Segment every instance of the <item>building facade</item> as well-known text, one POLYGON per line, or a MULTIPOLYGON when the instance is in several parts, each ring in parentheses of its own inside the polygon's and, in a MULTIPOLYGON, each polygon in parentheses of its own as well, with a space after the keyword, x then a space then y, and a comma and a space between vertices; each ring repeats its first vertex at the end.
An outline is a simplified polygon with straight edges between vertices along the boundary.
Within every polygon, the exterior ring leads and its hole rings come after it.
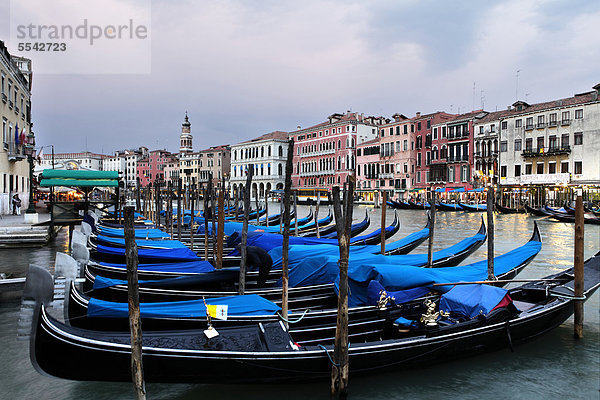
POLYGON ((285 171, 289 141, 287 132, 278 131, 265 134, 257 138, 237 144, 231 145, 231 165, 230 186, 232 190, 237 191, 245 185, 247 167, 250 163, 254 165, 254 173, 252 181, 251 197, 255 197, 264 198, 273 189, 281 190, 284 188, 285 180, 285 171))
POLYGON ((179 153, 179 177, 181 177, 183 186, 188 186, 192 184, 204 186, 208 183, 210 175, 212 178, 212 182, 214 186, 220 185, 223 178, 228 181, 230 170, 230 157, 231 151, 229 145, 221 145, 212 147, 196 152, 179 153))
POLYGON ((382 117, 366 117, 362 114, 348 112, 344 114, 335 113, 329 116, 327 121, 307 128, 301 128, 289 134, 294 140, 294 152, 292 182, 293 188, 321 188, 329 190, 335 185, 341 185, 349 175, 354 175, 356 167, 356 145, 376 138, 378 127, 387 121, 382 117))
POLYGON ((600 83, 591 91, 575 95, 571 97, 531 105, 521 101, 516 102, 508 110, 493 114, 494 120, 487 121, 499 127, 498 147, 499 183, 505 186, 538 185, 555 186, 572 184, 577 185, 600 185, 600 103, 599 99, 600 83))
POLYGON ((356 174, 356 192, 360 201, 370 203, 375 201, 375 193, 379 191, 380 154, 380 140, 378 138, 364 142, 357 145, 356 154, 357 165, 356 174))
POLYGON ((101 154, 89 152, 78 152, 76 153, 56 153, 53 155, 44 153, 40 161, 42 169, 50 169, 54 168, 57 169, 90 170, 94 170, 99 171, 103 170, 103 162, 105 158, 109 157, 109 156, 101 154))
POLYGON ((136 172, 141 186, 145 186, 159 182, 162 184, 166 183, 165 168, 166 167, 177 160, 177 156, 165 150, 154 150, 148 152, 148 156, 145 158, 137 161, 137 168, 136 172))
POLYGON ((118 171, 120 176, 128 187, 132 188, 136 186, 137 170, 137 161, 147 157, 148 155, 148 149, 145 147, 141 147, 136 150, 132 149, 122 150, 116 151, 113 156, 106 156, 102 161, 102 169, 105 171, 118 171))
POLYGON ((26 146, 33 146, 35 142, 31 120, 31 88, 32 82, 31 61, 27 59, 13 56, 8 51, 3 42, 0 40, 0 75, 1 79, 0 94, 1 98, 0 105, 0 118, 2 122, 2 146, 0 150, 0 214, 6 214, 12 212, 12 197, 17 193, 22 202, 22 209, 28 208, 30 181, 29 176, 30 166, 25 152, 26 146))

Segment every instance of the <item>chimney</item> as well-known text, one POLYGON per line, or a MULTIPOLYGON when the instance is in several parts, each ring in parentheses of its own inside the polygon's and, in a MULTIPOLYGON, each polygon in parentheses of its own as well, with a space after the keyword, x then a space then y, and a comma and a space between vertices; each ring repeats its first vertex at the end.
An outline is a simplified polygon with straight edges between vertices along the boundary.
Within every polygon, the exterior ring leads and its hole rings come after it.
POLYGON ((297 130, 301 130, 301 126, 299 124, 297 127, 297 130))
POLYGON ((507 110, 510 111, 511 111, 511 106, 509 106, 511 105, 507 106, 507 110))
POLYGON ((422 115, 421 114, 420 112, 416 112, 416 118, 418 118, 422 115))

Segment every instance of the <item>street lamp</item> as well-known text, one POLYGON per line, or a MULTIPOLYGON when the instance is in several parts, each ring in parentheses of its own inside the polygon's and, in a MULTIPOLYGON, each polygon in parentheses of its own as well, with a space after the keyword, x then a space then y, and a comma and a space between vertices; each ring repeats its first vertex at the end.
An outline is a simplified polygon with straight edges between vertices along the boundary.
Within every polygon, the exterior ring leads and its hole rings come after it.
POLYGON ((33 158, 35 142, 35 137, 33 131, 30 131, 27 136, 27 141, 24 147, 25 154, 27 155, 29 164, 29 203, 27 211, 26 209, 26 214, 35 214, 36 212, 34 204, 33 189, 33 168, 34 170, 33 162, 33 158))

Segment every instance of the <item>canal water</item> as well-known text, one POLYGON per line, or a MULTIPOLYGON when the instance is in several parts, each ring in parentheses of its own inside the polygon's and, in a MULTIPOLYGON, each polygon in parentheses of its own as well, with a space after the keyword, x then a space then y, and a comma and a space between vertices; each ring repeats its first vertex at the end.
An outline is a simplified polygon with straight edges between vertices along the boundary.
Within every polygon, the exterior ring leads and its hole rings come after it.
MULTIPOLYGON (((408 371, 391 370, 375 376, 353 377, 350 381, 350 397, 354 399, 438 399, 442 398, 475 399, 489 398, 510 399, 599 399, 600 350, 599 293, 585 303, 584 340, 573 339, 572 319, 556 329, 532 342, 516 347, 514 354, 507 349, 483 355, 408 371)), ((3 296, 0 300, 0 399, 130 399, 134 397, 131 383, 75 382, 44 376, 35 371, 29 359, 28 342, 16 341, 16 326, 19 310, 19 298, 3 296)), ((532 234, 533 221, 537 220, 543 237, 543 247, 536 259, 520 274, 521 279, 542 277, 572 266, 574 225, 565 223, 553 222, 547 219, 522 215, 496 215, 496 255, 501 254, 525 243, 532 234)), ((328 382, 306 384, 250 385, 225 385, 147 384, 148 399, 328 399, 328 382)), ((52 244, 44 248, 0 250, 0 271, 23 277, 30 262, 47 266, 52 270, 55 251, 66 251, 66 235, 63 230, 52 244)), ((435 235, 435 249, 441 249, 477 232, 483 214, 438 212, 435 235)), ((426 222, 425 211, 398 210, 402 228, 391 240, 398 239, 423 227, 426 222)), ((600 226, 585 225, 585 258, 600 250, 600 226)), ((358 205, 354 210, 354 220, 359 221, 367 211, 371 218, 370 232, 380 226, 381 210, 358 205)), ((487 258, 485 244, 465 262, 470 263, 487 258)), ((386 226, 392 222, 394 215, 388 210, 386 226)), ((304 216, 309 210, 305 207, 299 207, 299 216, 304 216)), ((414 252, 427 252, 423 245, 414 252)), ((321 215, 325 216, 326 208, 321 206, 321 215)))

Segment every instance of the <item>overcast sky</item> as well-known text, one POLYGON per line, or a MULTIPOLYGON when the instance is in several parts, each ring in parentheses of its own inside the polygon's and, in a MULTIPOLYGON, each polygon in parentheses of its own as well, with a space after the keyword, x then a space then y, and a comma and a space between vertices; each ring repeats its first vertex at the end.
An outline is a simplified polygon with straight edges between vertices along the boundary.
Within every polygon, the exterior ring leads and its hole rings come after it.
MULTIPOLYGON (((38 145, 55 144, 57 152, 86 150, 108 153, 118 149, 142 146, 178 151, 178 136, 186 109, 190 116, 195 151, 214 145, 240 142, 274 130, 288 131, 322 122, 329 114, 348 110, 389 117, 397 111, 411 117, 418 111, 425 113, 437 111, 464 112, 481 108, 482 98, 485 110, 503 109, 515 101, 518 74, 518 98, 532 103, 556 99, 591 90, 600 80, 600 1, 425 1, 421 0, 361 1, 151 1, 151 74, 35 74, 35 55, 17 52, 17 40, 9 40, 9 0, 0 0, 0 38, 6 42, 11 53, 34 58, 32 113, 38 145)), ((144 7, 144 1, 131 1, 127 6, 144 7)), ((54 1, 46 2, 49 11, 54 1)), ((46 12, 38 7, 36 13, 46 12)))

